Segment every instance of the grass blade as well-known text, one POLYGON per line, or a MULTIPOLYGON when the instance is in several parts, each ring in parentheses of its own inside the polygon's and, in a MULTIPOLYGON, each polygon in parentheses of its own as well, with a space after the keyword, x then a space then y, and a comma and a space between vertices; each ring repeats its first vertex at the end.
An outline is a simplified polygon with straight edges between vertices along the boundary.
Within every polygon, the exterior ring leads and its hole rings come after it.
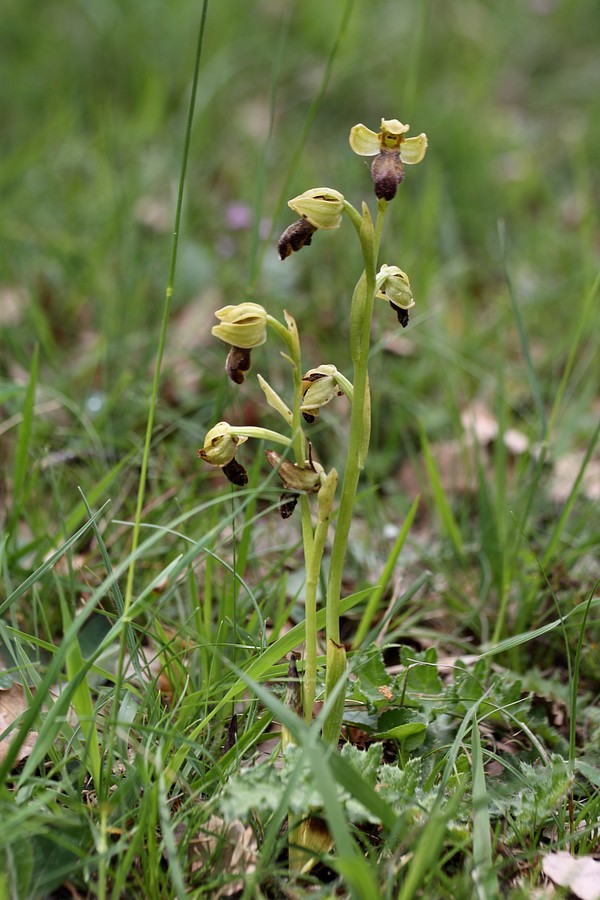
POLYGON ((473 722, 472 735, 472 762, 473 784, 472 794, 473 814, 473 870, 472 874, 476 895, 481 900, 494 900, 500 896, 497 880, 493 867, 491 833, 491 826, 488 807, 488 799, 478 722, 475 717, 473 722))

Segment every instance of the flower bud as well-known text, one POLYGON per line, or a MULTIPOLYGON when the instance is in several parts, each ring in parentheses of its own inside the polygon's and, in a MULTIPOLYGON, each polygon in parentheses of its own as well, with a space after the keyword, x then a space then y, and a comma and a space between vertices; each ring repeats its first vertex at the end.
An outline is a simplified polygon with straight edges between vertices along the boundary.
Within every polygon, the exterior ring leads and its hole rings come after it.
POLYGON ((336 379, 337 371, 336 366, 325 364, 308 371, 302 378, 302 395, 303 399, 301 410, 303 417, 311 424, 319 414, 320 408, 326 405, 336 396, 341 396, 344 392, 340 389, 336 379))
POLYGON ((223 467, 230 463, 235 457, 238 445, 246 441, 246 437, 237 435, 232 433, 230 424, 226 422, 219 422, 206 434, 203 448, 198 451, 198 456, 208 463, 216 466, 223 467))
POLYGON ((377 276, 376 283, 377 290, 376 297, 389 301, 391 307, 396 313, 402 327, 406 327, 409 321, 408 310, 415 305, 408 277, 405 272, 396 266, 382 265, 380 271, 377 276))
POLYGON ((235 348, 249 349, 257 347, 265 343, 267 338, 267 312, 261 305, 248 301, 237 305, 226 306, 216 311, 215 315, 220 320, 220 324, 212 327, 212 334, 235 348))
POLYGON ((252 348, 262 345, 267 339, 267 312, 261 305, 248 301, 237 305, 226 306, 216 311, 215 315, 220 320, 220 324, 212 327, 212 334, 232 346, 226 361, 226 371, 229 378, 237 384, 241 384, 244 380, 245 373, 250 369, 252 348))
POLYGON ((331 230, 340 227, 345 201, 343 195, 334 189, 326 188, 313 188, 287 202, 288 206, 316 229, 331 230))
POLYGON ((405 272, 396 266, 391 266, 383 264, 377 276, 376 286, 378 288, 376 296, 379 298, 390 301, 395 305, 404 309, 409 309, 415 305, 410 285, 409 279, 405 272))

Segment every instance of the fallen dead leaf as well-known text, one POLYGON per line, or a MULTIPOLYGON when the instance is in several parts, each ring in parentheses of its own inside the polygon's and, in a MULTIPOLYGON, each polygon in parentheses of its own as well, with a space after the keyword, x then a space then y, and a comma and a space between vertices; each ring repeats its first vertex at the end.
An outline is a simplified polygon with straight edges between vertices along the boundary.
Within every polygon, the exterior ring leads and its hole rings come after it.
POLYGON ((544 874, 554 883, 567 888, 580 900, 600 900, 600 863, 589 856, 575 857, 565 850, 548 854, 544 857, 542 866, 544 874))
POLYGON ((26 307, 28 300, 26 292, 21 288, 3 285, 5 286, 0 286, 0 326, 13 326, 19 323, 21 319, 23 311, 26 307))
MULTIPOLYGON (((569 497, 586 455, 584 451, 574 451, 561 457, 556 460, 550 486, 550 496, 556 503, 565 503, 569 497)), ((596 501, 600 500, 600 458, 595 455, 588 463, 582 478, 580 490, 587 499, 596 501)))
POLYGON ((486 446, 496 439, 499 432, 499 426, 497 421, 491 411, 483 401, 476 399, 467 407, 461 413, 461 423, 466 434, 472 436, 476 442, 483 446, 486 446))
MULTIPOLYGON (((234 820, 228 823, 216 815, 212 815, 202 832, 189 843, 189 855, 192 872, 197 871, 209 866, 212 875, 236 875, 249 874, 255 870, 258 849, 256 839, 252 828, 244 826, 240 820, 234 820)), ((219 889, 213 896, 217 898, 232 896, 242 890, 245 883, 240 879, 233 879, 219 889)))
MULTIPOLYGON (((7 690, 0 690, 0 736, 12 725, 28 707, 28 702, 23 687, 17 683, 13 683, 7 690)), ((14 764, 16 764, 28 757, 37 739, 37 733, 31 730, 19 750, 14 764)), ((0 740, 0 764, 6 758, 10 744, 14 736, 14 730, 0 740)))

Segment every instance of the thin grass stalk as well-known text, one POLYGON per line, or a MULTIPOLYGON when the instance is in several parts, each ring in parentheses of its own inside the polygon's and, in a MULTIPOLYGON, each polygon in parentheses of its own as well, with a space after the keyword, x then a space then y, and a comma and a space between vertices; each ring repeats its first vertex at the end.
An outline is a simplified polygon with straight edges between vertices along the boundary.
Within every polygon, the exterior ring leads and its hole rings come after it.
POLYGON ((132 601, 136 551, 138 546, 145 492, 155 414, 158 398, 162 362, 165 346, 173 293, 178 252, 184 192, 199 76, 199 72, 208 6, 208 0, 204 0, 198 34, 192 83, 184 140, 178 190, 169 272, 157 349, 152 388, 142 458, 132 537, 131 562, 128 570, 124 604, 126 616, 132 601))

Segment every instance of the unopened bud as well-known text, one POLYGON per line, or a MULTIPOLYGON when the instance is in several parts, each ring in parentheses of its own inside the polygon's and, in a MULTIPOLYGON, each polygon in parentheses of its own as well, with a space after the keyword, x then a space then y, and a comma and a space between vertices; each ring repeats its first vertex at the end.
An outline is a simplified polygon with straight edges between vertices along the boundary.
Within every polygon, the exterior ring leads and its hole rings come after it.
POLYGON ((313 188, 287 202, 288 206, 315 228, 326 230, 337 229, 341 223, 345 200, 341 193, 333 189, 325 187, 326 188, 313 188))
POLYGON ((376 297, 388 301, 391 307, 396 313, 401 326, 406 327, 409 321, 408 310, 415 305, 408 277, 405 272, 396 266, 383 265, 378 273, 376 281, 377 290, 376 297))
POLYGON ((212 334, 233 347, 243 349, 252 349, 265 343, 267 338, 267 314, 265 309, 259 304, 247 301, 240 304, 227 306, 216 311, 215 315, 220 320, 220 324, 212 327, 212 334))
POLYGON ((302 378, 302 401, 301 412, 307 422, 312 423, 319 414, 321 408, 330 402, 335 396, 341 396, 344 392, 340 389, 336 380, 337 370, 335 366, 326 364, 308 371, 302 378))

